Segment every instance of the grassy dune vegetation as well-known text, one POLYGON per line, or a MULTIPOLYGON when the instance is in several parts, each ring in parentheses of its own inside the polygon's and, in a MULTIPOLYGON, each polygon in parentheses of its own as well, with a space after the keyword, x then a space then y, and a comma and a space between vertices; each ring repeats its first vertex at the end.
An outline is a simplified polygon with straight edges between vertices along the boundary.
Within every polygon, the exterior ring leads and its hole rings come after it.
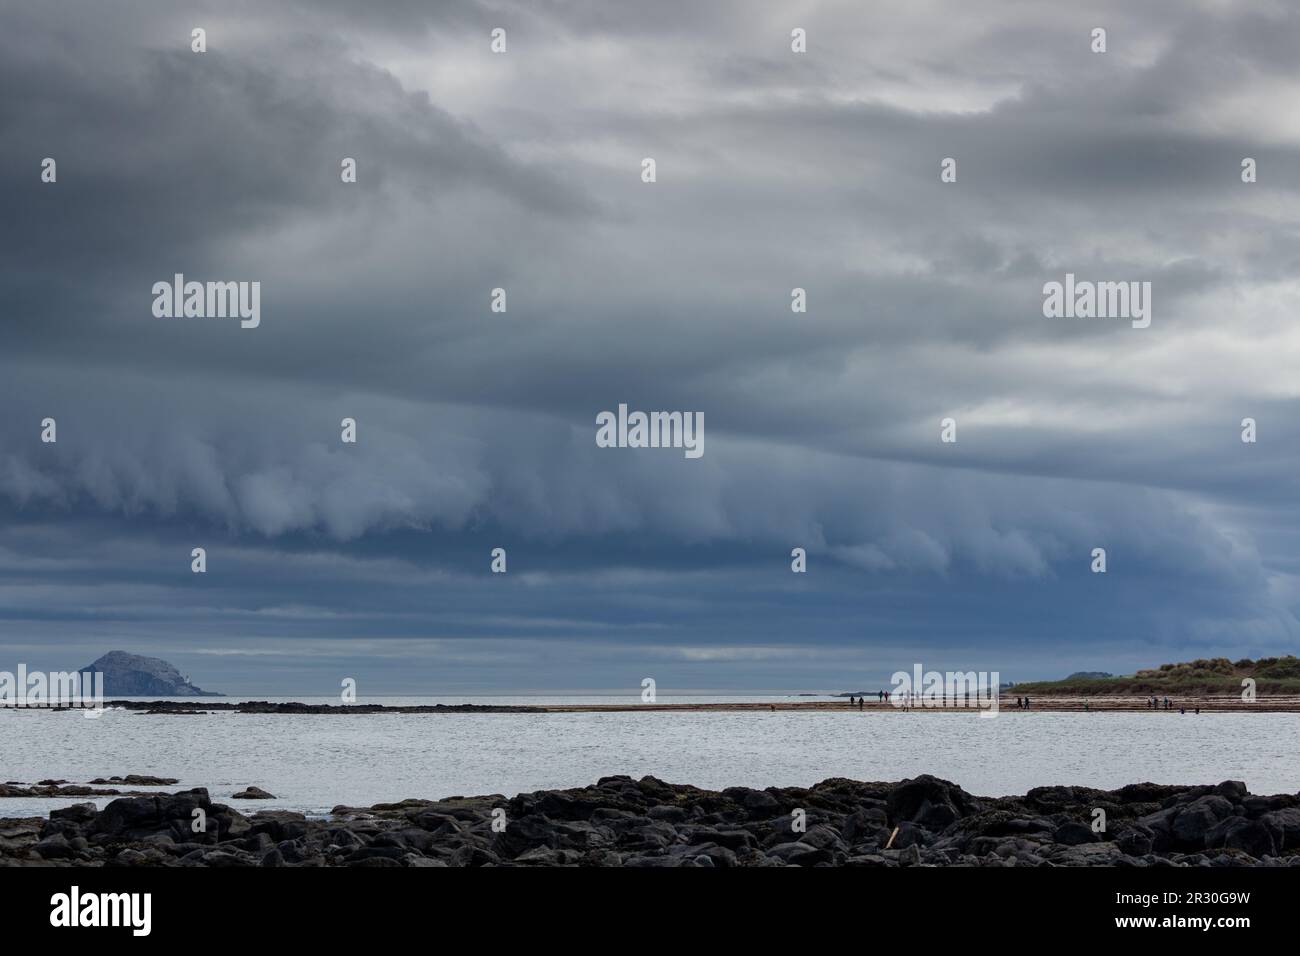
POLYGON ((1300 694, 1300 658, 1288 655, 1255 660, 1243 659, 1233 662, 1226 658, 1200 659, 1188 662, 1164 664, 1157 668, 1138 671, 1135 675, 1103 678, 1068 678, 1064 680, 1023 683, 1014 685, 1013 693, 1049 695, 1239 695, 1244 677, 1256 680, 1256 693, 1262 695, 1300 694))

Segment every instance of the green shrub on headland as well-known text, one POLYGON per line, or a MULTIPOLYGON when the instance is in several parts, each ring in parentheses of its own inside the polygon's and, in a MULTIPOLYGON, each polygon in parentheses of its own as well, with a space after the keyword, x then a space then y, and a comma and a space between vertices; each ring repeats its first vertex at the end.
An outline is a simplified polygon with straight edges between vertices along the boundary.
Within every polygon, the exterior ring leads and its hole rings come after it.
POLYGON ((1122 695, 1126 694, 1158 696, 1171 695, 1240 695, 1244 678, 1254 678, 1258 695, 1300 694, 1300 658, 1288 655, 1255 660, 1243 659, 1233 662, 1226 658, 1200 659, 1188 662, 1164 664, 1157 668, 1138 671, 1135 675, 1100 678, 1068 678, 1064 680, 1021 683, 1014 685, 1013 693, 1049 695, 1122 695))

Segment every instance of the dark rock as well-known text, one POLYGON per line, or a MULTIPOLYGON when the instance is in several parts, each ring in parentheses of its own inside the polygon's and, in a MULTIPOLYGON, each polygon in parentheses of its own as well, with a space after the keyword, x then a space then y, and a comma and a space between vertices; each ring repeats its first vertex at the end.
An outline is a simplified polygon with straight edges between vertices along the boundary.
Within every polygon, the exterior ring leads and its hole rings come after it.
POLYGON ((1068 822, 1057 828, 1054 834, 1053 838, 1056 843, 1069 846, 1080 845, 1099 841, 1100 837, 1089 825, 1076 822, 1068 822))
POLYGON ((161 821, 157 797, 136 797, 113 800, 89 823, 88 832, 115 835, 129 831, 159 825, 161 821))
POLYGON ((578 865, 586 867, 618 867, 622 866, 623 856, 611 850, 602 849, 590 851, 582 856, 578 861, 578 865))
POLYGON ((249 821, 253 833, 265 832, 278 842, 303 836, 309 829, 305 816, 299 812, 284 810, 262 810, 254 814, 249 821))
POLYGON ((494 841, 494 850, 504 858, 514 858, 532 849, 543 847, 554 849, 559 848, 559 836, 553 824, 543 816, 531 815, 509 821, 504 831, 496 834, 494 841))
POLYGON ((1206 834, 1220 821, 1229 816, 1234 811, 1230 801, 1219 795, 1207 795, 1196 799, 1182 808, 1173 818, 1171 833, 1174 839, 1184 846, 1195 847, 1203 846, 1206 834))
POLYGON ((353 862, 380 857, 396 860, 402 859, 406 852, 403 848, 390 846, 371 846, 357 849, 348 854, 346 858, 348 862, 353 862))
POLYGON ((1124 786, 1113 793, 1119 802, 1127 804, 1136 803, 1157 803, 1176 795, 1184 789, 1176 786, 1164 785, 1149 783, 1138 783, 1124 786))
POLYGON ((1278 853, 1284 838, 1284 830, 1275 821, 1265 818, 1250 820, 1243 817, 1232 817, 1219 823, 1205 835, 1206 848, 1219 848, 1238 849, 1253 857, 1273 856, 1278 853))
POLYGON ((76 824, 84 824, 95 818, 98 812, 97 806, 93 803, 88 802, 76 804, 67 807, 50 810, 50 820, 66 820, 76 824))
POLYGON ((209 820, 209 831, 213 828, 214 821, 216 830, 221 840, 236 839, 247 834, 251 831, 251 825, 246 817, 234 810, 226 806, 218 804, 212 804, 209 820))
POLYGON ((729 867, 737 865, 737 856, 732 850, 709 843, 704 844, 676 847, 671 850, 670 854, 679 854, 689 860, 694 861, 691 865, 701 865, 715 867, 729 867), (701 857, 707 859, 708 863, 699 863, 701 857))
MULTIPOLYGON (((624 836, 624 842, 629 849, 644 850, 661 849, 669 846, 678 841, 679 835, 677 830, 669 824, 662 822, 653 822, 627 831, 624 836)), ((720 831, 710 830, 711 838, 720 831)))
POLYGON ((832 857, 831 851, 801 842, 779 844, 766 852, 768 856, 788 865, 809 866, 822 862, 829 862, 832 857))
POLYGON ((1117 859, 1123 855, 1120 849, 1112 842, 1101 842, 1056 849, 1052 854, 1051 859, 1056 865, 1067 866, 1099 866, 1114 865, 1117 859))
POLYGON ((755 848, 759 847, 759 841, 754 834, 746 830, 719 829, 713 832, 712 840, 719 845, 733 851, 737 851, 749 848, 755 848))
POLYGON ((232 799, 276 799, 275 795, 255 786, 251 786, 242 791, 232 794, 232 799))
MULTIPOLYGON (((900 850, 915 846, 926 846, 934 841, 934 836, 929 830, 916 824, 906 821, 898 825, 898 831, 893 840, 892 849, 900 850)), ((883 837, 885 831, 881 831, 883 837)))
POLYGON ((978 809, 977 801, 954 784, 929 775, 923 775, 900 784, 889 793, 886 803, 890 819, 896 822, 909 821, 934 829, 942 829, 960 818, 978 809))
POLYGON ((1062 807, 1072 805, 1078 802, 1074 789, 1066 786, 1049 786, 1031 789, 1026 795, 1026 802, 1046 808, 1062 807))
POLYGON ((1285 851, 1300 848, 1300 807, 1291 807, 1285 809, 1277 810, 1267 813, 1262 819, 1266 819, 1271 825, 1276 826, 1281 834, 1281 846, 1285 851))
POLYGON ((336 845, 342 847, 357 847, 363 845, 363 842, 359 836, 351 830, 344 828, 337 828, 329 832, 329 839, 336 845))
POLYGON ((1224 781, 1214 787, 1213 793, 1224 797, 1235 803, 1240 803, 1248 794, 1248 790, 1245 783, 1240 781, 1224 781))
POLYGON ((653 820, 659 820, 671 823, 679 823, 683 822, 688 818, 686 813, 680 806, 654 806, 647 811, 647 815, 653 820))
POLYGON ((862 843, 877 844, 879 836, 887 827, 887 814, 883 809, 872 807, 866 809, 858 810, 846 817, 841 829, 841 837, 846 844, 851 845, 862 843))
POLYGON ((63 859, 73 856, 75 851, 70 845, 68 840, 63 834, 54 834, 38 841, 32 849, 44 859, 63 859))
POLYGON ((88 835, 99 834, 115 837, 145 836, 161 830, 188 829, 197 809, 210 813, 217 809, 210 801, 206 789, 198 788, 168 796, 130 797, 113 800, 86 825, 85 830, 88 835))
POLYGON ((157 777, 145 775, 128 774, 124 776, 114 776, 107 779, 99 778, 90 781, 91 784, 114 784, 134 786, 169 786, 179 782, 176 778, 157 777))
POLYGON ((455 851, 452 856, 451 865, 460 866, 475 867, 500 864, 499 858, 488 849, 477 846, 464 846, 455 851))
POLYGON ((562 861, 560 851, 544 846, 534 848, 523 853, 514 858, 514 863, 530 865, 560 865, 562 861))
POLYGON ((767 819, 781 812, 781 803, 769 793, 764 791, 737 787, 722 791, 723 795, 728 797, 743 807, 751 819, 767 819))
POLYGON ((1152 851, 1154 832, 1148 827, 1141 824, 1134 824, 1119 831, 1114 841, 1123 853, 1130 856, 1144 856, 1152 851))

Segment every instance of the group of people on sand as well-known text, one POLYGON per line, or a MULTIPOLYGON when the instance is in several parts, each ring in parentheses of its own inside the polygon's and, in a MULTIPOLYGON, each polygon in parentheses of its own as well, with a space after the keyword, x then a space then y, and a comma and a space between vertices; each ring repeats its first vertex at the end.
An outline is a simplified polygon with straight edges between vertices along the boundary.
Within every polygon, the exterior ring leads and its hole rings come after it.
MULTIPOLYGON (((1147 709, 1172 711, 1172 704, 1168 696, 1162 699, 1153 697, 1146 700, 1147 709)), ((1030 697, 1016 697, 1016 710, 1029 710, 1031 705, 1030 697)), ((865 696, 850 695, 849 702, 851 708, 856 705, 859 710, 864 709, 865 696)), ((877 693, 878 702, 892 701, 892 695, 882 690, 877 693)), ((903 709, 908 709, 908 697, 905 693, 902 698, 903 709)), ((1090 704, 1085 701, 1084 706, 1085 712, 1090 711, 1090 704)), ((1186 707, 1179 707, 1180 714, 1186 714, 1186 707)), ((1200 713, 1199 706, 1194 708, 1195 715, 1200 713)))
MULTIPOLYGON (((1172 704, 1168 696, 1162 699, 1155 697, 1147 699, 1146 704, 1148 709, 1159 710, 1163 709, 1167 711, 1172 710, 1172 704)), ((1186 706, 1179 707, 1180 714, 1186 714, 1186 706)), ((1199 705, 1194 708, 1194 714, 1199 714, 1199 705)))
MULTIPOLYGON (((850 708, 856 705, 859 710, 864 709, 865 695, 861 697, 850 695, 850 708)), ((888 695, 883 691, 878 691, 878 702, 883 703, 888 695)))

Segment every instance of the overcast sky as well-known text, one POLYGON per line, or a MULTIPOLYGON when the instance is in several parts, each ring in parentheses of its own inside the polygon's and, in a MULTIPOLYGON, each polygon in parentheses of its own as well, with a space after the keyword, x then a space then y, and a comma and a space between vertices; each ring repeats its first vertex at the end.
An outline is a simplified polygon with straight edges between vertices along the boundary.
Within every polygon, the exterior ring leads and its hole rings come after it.
POLYGON ((654 2, 15 3, 3 0, 0 24, 0 669, 81 667, 111 648, 164 657, 210 689, 253 693, 334 694, 345 676, 366 693, 609 689, 637 693, 648 675, 664 694, 685 689, 874 690, 911 665, 995 671, 1015 681, 1095 669, 1121 673, 1175 659, 1292 653, 1298 641, 1300 311, 1300 15, 1290 3, 654 2), (180 272, 190 279, 260 281, 262 323, 153 317, 151 286, 180 272), (596 414, 618 407, 703 412, 706 453, 596 447, 596 414), (1079 279, 1152 282, 1152 323, 1043 317, 1043 283, 1079 279), (191 548, 207 548, 208 572, 190 573, 191 548), (791 548, 807 548, 808 573, 791 573, 791 548), (358 420, 358 443, 340 442, 342 417, 358 420), (791 313, 791 288, 807 289, 808 313, 791 313), (358 182, 340 182, 342 158, 357 159, 358 182), (488 310, 494 287, 507 289, 508 312, 488 310), (507 549, 507 574, 489 572, 495 547, 507 549), (957 182, 940 182, 942 158, 957 159, 957 182), (191 52, 191 28, 207 30, 207 53, 191 52), (1258 442, 1241 442, 1242 418, 1258 421, 1258 442), (1257 160, 1258 183, 1242 183, 1242 158, 1257 160), (44 417, 57 419, 57 443, 40 442, 44 417), (1107 53, 1091 52, 1093 27, 1107 29, 1107 53), (57 183, 41 182, 42 158, 57 160, 57 183), (956 419, 957 442, 940 442, 942 418, 956 419), (807 30, 807 53, 790 51, 793 28, 807 30), (1096 547, 1107 549, 1107 573, 1090 572, 1096 547), (644 157, 656 159, 657 182, 641 182, 644 157), (488 48, 495 27, 506 30, 506 53, 488 48))

